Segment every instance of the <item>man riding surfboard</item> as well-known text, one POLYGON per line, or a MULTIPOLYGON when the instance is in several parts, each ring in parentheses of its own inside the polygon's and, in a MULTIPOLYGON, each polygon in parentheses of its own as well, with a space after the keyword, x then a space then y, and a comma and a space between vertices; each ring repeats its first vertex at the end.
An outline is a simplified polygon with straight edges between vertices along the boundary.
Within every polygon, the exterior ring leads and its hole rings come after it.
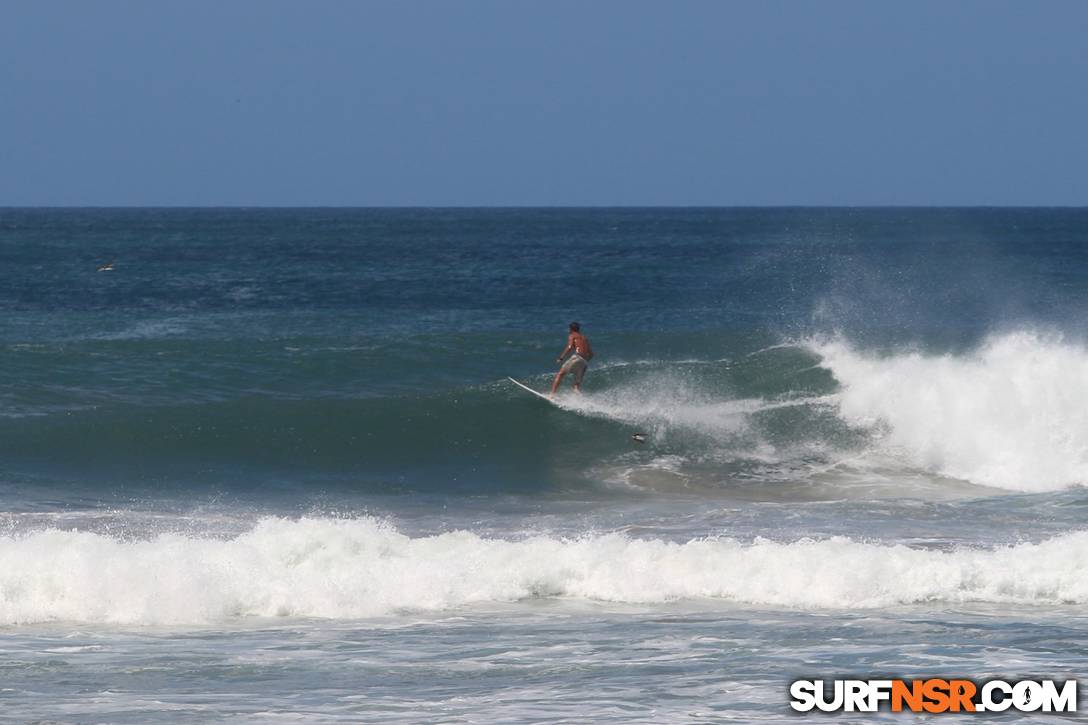
POLYGON ((569 335, 567 345, 561 354, 557 359, 557 363, 562 363, 552 385, 550 396, 555 394, 564 376, 568 373, 573 373, 574 377, 573 387, 575 391, 580 393, 580 387, 586 371, 588 362, 594 356, 588 339, 580 331, 580 324, 572 321, 569 326, 569 335))

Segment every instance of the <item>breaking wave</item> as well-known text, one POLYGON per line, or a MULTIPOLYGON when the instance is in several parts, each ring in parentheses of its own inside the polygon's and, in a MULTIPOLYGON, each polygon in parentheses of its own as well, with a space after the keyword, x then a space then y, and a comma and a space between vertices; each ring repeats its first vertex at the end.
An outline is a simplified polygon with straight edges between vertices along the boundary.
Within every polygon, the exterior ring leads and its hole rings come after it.
POLYGON ((414 538, 375 518, 264 518, 247 531, 231 539, 204 538, 172 533, 145 540, 127 540, 97 533, 52 529, 0 537, 0 624, 66 621, 134 624, 199 624, 248 617, 362 618, 398 613, 443 611, 476 604, 547 598, 564 598, 622 603, 653 603, 697 599, 800 608, 871 608, 925 602, 997 602, 1033 605, 1088 602, 1088 531, 1065 534, 1045 541, 992 548, 923 549, 835 538, 786 542, 710 537, 678 542, 631 538, 614 532, 564 539, 542 535, 519 539, 486 538, 465 530, 414 538))
POLYGON ((936 355, 917 352, 883 355, 864 353, 839 340, 810 345, 841 386, 838 395, 838 413, 849 425, 878 428, 881 445, 901 451, 913 464, 938 473, 984 485, 1020 491, 1056 490, 1088 482, 1088 348, 1058 337, 1023 331, 994 336, 969 353, 936 355))

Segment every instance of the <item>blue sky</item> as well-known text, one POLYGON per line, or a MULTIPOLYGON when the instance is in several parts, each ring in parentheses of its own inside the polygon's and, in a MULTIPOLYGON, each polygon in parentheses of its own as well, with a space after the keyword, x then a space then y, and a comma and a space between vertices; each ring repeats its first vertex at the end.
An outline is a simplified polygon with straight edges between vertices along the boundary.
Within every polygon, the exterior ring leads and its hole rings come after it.
POLYGON ((0 5, 0 205, 1083 205, 1088 204, 1088 1, 1005 2, 1001 0, 653 2, 386 1, 41 1, 0 5))

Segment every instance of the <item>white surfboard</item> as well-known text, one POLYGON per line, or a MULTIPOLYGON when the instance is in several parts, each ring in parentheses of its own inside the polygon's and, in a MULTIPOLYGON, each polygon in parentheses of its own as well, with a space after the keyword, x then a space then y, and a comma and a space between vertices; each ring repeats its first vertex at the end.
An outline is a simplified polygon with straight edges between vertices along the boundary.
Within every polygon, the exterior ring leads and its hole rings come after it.
POLYGON ((547 395, 536 390, 526 385, 511 377, 508 377, 509 380, 519 387, 525 390, 550 403, 556 403, 553 399, 547 395))

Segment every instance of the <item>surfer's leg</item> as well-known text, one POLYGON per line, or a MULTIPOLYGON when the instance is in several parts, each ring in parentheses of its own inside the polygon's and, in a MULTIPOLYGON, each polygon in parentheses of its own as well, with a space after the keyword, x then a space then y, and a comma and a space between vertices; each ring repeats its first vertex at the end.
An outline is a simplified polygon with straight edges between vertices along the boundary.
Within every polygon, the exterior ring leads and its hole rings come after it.
POLYGON ((573 387, 576 392, 581 393, 581 385, 587 369, 587 364, 580 359, 573 367, 574 378, 573 387))
POLYGON ((566 369, 562 369, 556 374, 551 390, 550 394, 554 395, 558 388, 562 380, 566 373, 566 369))
POLYGON ((575 369, 576 363, 582 359, 575 354, 573 354, 562 364, 554 380, 551 392, 554 395, 565 375, 575 369))

